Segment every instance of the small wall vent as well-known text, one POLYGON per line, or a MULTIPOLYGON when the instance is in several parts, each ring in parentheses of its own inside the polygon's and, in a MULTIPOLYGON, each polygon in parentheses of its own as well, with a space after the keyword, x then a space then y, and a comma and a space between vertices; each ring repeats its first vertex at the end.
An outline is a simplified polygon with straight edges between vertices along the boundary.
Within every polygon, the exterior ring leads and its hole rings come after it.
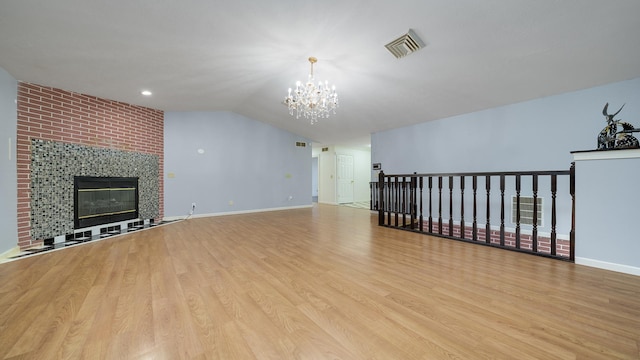
POLYGON ((304 142, 296 142, 296 146, 299 147, 306 147, 306 143, 304 142))
POLYGON ((398 59, 406 56, 426 46, 423 41, 417 36, 413 30, 409 29, 407 34, 403 35, 384 46, 398 59))
POLYGON ((328 147, 323 147, 322 150, 322 152, 326 152, 330 150, 329 149, 328 147))
MULTIPOLYGON (((533 225, 533 197, 525 196, 520 196, 520 224, 525 225, 533 225)), ((543 198, 537 196, 536 200, 537 204, 537 226, 543 226, 543 218, 544 214, 543 209, 543 198)), ((512 196, 511 209, 512 207, 511 216, 511 222, 516 224, 517 218, 516 209, 517 211, 517 205, 516 196, 512 196)))

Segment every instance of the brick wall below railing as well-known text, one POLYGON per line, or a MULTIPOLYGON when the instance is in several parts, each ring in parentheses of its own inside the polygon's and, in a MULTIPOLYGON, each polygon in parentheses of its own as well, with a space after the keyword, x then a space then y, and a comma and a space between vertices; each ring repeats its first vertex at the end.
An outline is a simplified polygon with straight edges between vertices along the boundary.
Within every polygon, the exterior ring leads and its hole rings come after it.
MULTIPOLYGON (((570 242, 568 239, 556 238, 556 256, 570 258, 570 242)), ((551 240, 549 236, 539 234, 537 238, 538 253, 545 254, 551 254, 551 240)), ((520 233, 520 248, 531 252, 533 248, 533 239, 532 234, 520 233)), ((506 247, 516 248, 516 236, 515 232, 505 230, 504 243, 506 247)), ((475 241, 479 242, 486 243, 486 230, 483 223, 478 225, 475 241)), ((500 231, 492 229, 490 232, 489 240, 491 244, 500 244, 500 231)), ((472 225, 469 226, 465 225, 464 234, 464 239, 473 241, 473 230, 472 225)), ((452 233, 452 237, 461 238, 461 228, 459 224, 454 224, 452 233)), ((432 222, 432 235, 439 235, 438 221, 432 222)), ((442 223, 442 235, 449 236, 449 223, 442 223)), ((429 234, 428 221, 423 221, 423 232, 429 234)), ((419 229, 419 222, 416 222, 414 229, 419 229)), ((408 218, 406 228, 409 228, 410 222, 408 218)), ((402 226, 402 218, 400 218, 400 222, 399 226, 402 226)))

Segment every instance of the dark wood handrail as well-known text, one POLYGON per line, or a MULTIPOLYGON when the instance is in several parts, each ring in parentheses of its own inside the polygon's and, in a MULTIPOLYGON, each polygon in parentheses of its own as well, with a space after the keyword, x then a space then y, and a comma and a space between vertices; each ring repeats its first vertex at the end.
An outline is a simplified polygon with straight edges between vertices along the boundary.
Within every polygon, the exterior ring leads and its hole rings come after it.
POLYGON ((399 177, 397 178, 406 177, 444 177, 455 176, 453 177, 462 176, 498 176, 503 175, 507 176, 522 175, 570 175, 571 170, 545 170, 541 171, 514 171, 492 172, 468 172, 446 173, 422 173, 400 174, 384 175, 390 177, 399 177))

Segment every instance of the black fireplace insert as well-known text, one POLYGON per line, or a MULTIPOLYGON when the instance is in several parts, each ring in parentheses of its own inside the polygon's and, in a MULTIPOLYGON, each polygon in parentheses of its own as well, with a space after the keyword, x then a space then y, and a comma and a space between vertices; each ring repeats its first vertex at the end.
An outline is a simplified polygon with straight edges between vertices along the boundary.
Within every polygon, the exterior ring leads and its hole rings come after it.
POLYGON ((138 218, 138 177, 96 177, 76 176, 74 179, 74 225, 76 229, 134 219, 138 218))

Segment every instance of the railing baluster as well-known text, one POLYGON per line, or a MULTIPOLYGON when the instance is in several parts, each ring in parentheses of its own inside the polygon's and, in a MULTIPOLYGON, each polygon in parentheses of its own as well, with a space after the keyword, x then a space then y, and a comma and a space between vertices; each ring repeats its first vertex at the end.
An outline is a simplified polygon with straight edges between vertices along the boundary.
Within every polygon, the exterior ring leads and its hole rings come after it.
POLYGON ((410 227, 411 229, 415 229, 415 224, 417 208, 416 199, 416 188, 417 180, 416 176, 412 176, 414 177, 411 177, 410 188, 410 227))
POLYGON ((407 184, 406 177, 402 177, 402 191, 401 206, 402 222, 402 226, 405 227, 407 226, 406 222, 407 206, 407 191, 406 193, 407 184))
POLYGON ((378 183, 374 182, 370 183, 370 197, 371 195, 370 202, 370 210, 375 211, 373 210, 377 211, 379 206, 379 202, 378 198, 379 192, 378 183))
POLYGON ((432 209, 432 178, 430 175, 428 179, 429 197, 429 210, 428 225, 428 229, 429 233, 433 233, 433 228, 432 209))
POLYGON ((400 199, 400 192, 401 190, 398 176, 396 176, 395 179, 395 203, 394 207, 395 211, 395 226, 397 227, 399 224, 399 216, 398 218, 400 207, 400 203, 399 205, 400 199))
POLYGON ((474 175, 472 179, 473 195, 473 214, 472 235, 472 240, 477 241, 478 239, 477 235, 478 231, 477 224, 477 176, 474 175))
POLYGON ((384 222, 384 218, 386 217, 388 206, 388 201, 387 196, 389 192, 388 187, 388 178, 384 175, 382 175, 382 179, 384 182, 380 184, 379 183, 380 191, 380 196, 379 200, 380 208, 383 212, 382 216, 383 220, 383 224, 384 222))
POLYGON ((390 218, 390 208, 391 204, 390 202, 391 186, 390 181, 391 183, 391 178, 386 175, 385 174, 384 193, 384 208, 386 220, 385 224, 387 225, 391 225, 390 218))
POLYGON ((442 190, 443 180, 442 176, 439 176, 438 179, 438 199, 439 203, 438 218, 438 232, 441 236, 442 234, 442 229, 443 231, 442 222, 442 190))
POLYGON ((533 178, 533 217, 532 224, 533 222, 532 237, 532 248, 533 252, 538 252, 537 226, 538 218, 537 210, 538 210, 537 198, 538 188, 538 175, 534 173, 533 178))
POLYGON ((556 231, 556 203, 557 181, 557 175, 553 174, 555 175, 551 175, 551 195, 552 201, 551 224, 551 254, 556 256, 556 236, 557 238, 556 231))
POLYGON ((520 249, 521 245, 521 227, 520 222, 521 218, 520 205, 521 180, 521 175, 517 174, 516 177, 516 228, 515 232, 516 242, 516 249, 520 249))
POLYGON ((486 212, 486 218, 485 237, 485 241, 488 245, 491 241, 490 218, 490 200, 491 182, 491 178, 488 174, 486 177, 486 212))
POLYGON ((501 207, 500 240, 500 246, 504 246, 505 244, 505 195, 504 197, 505 189, 505 175, 500 175, 500 183, 501 203, 501 207))
POLYGON ((393 195, 392 178, 388 176, 387 197, 387 223, 390 227, 392 224, 392 211, 391 213, 392 205, 392 193, 393 195))
POLYGON ((460 176, 460 183, 461 203, 461 213, 460 226, 460 230, 461 238, 465 240, 465 230, 464 209, 464 196, 465 182, 465 178, 464 176, 460 176))
POLYGON ((419 228, 420 232, 423 232, 423 178, 422 175, 419 179, 420 195, 420 204, 419 211, 420 209, 419 220, 419 228))
POLYGON ((379 201, 378 202, 378 225, 380 226, 384 225, 384 190, 385 179, 384 172, 382 171, 381 170, 378 176, 378 188, 379 192, 378 197, 379 201))
POLYGON ((453 176, 449 176, 449 236, 453 236, 453 229, 454 225, 453 220, 453 186, 454 188, 453 181, 453 176))
POLYGON ((393 181, 393 177, 388 177, 387 182, 388 185, 387 190, 387 225, 390 225, 389 226, 393 225, 392 220, 393 212, 392 212, 394 204, 393 202, 394 188, 393 181))

